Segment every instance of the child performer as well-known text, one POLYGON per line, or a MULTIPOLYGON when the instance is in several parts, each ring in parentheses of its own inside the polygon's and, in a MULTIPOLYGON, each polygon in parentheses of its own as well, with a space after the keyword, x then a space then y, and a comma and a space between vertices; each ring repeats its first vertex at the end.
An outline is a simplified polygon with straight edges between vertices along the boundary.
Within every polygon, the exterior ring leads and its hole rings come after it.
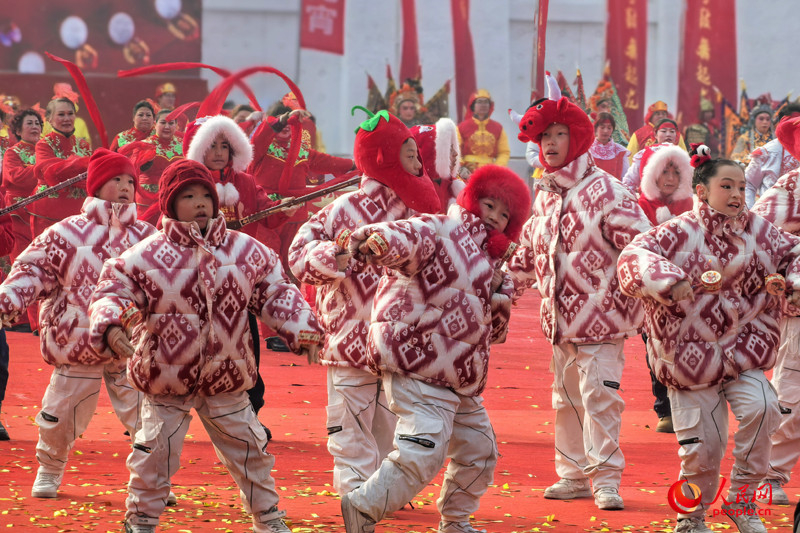
POLYGON ((357 132, 354 150, 356 164, 363 175, 359 190, 340 197, 317 213, 298 230, 289 250, 289 266, 301 282, 318 286, 317 307, 322 324, 328 334, 321 358, 328 371, 328 404, 327 411, 328 449, 334 459, 333 486, 339 494, 345 494, 364 484, 391 450, 396 418, 387 408, 380 377, 369 372, 367 356, 368 334, 374 297, 382 274, 382 268, 350 256, 346 248, 346 235, 365 224, 405 219, 418 212, 436 213, 440 206, 434 185, 422 171, 422 164, 417 156, 417 146, 411 132, 398 118, 385 112, 362 123, 357 132))
MULTIPOLYGON (((640 194, 638 203, 652 224, 656 226, 679 214, 691 210, 693 205, 692 178, 693 171, 688 153, 677 145, 664 144, 659 150, 645 149, 645 156, 642 160, 643 168, 640 194)), ((659 419, 655 431, 665 433, 674 433, 669 400, 666 386, 659 382, 650 369, 652 391, 655 398, 654 409, 659 419)), ((647 335, 643 334, 644 341, 647 342, 647 335)))
MULTIPOLYGON (((789 482, 792 470, 800 456, 800 397, 797 393, 800 374, 800 309, 787 305, 781 324, 781 339, 777 354, 777 358, 771 381, 775 389, 781 409, 780 426, 771 438, 771 451, 769 455, 769 468, 764 483, 769 483, 771 487, 766 502, 778 505, 788 505, 791 501, 782 486, 789 482)), ((761 216, 784 231, 800 236, 800 190, 800 170, 794 170, 782 176, 756 200, 751 212, 761 216)), ((800 118, 788 118, 781 121, 776 130, 777 139, 794 158, 800 155, 800 118)))
MULTIPOLYGON (((442 117, 434 125, 420 125, 412 127, 411 131, 417 144, 418 150, 424 165, 425 172, 433 182, 441 205, 439 213, 446 214, 450 205, 454 204, 459 194, 465 187, 465 182, 460 176, 462 169, 460 162, 461 156, 457 126, 450 118, 442 117)), ((464 168, 464 173, 468 175, 468 171, 464 168)))
POLYGON ((104 381, 116 414, 132 436, 139 425, 140 394, 127 383, 125 364, 108 352, 98 353, 89 344, 89 308, 90 298, 100 276, 104 259, 117 256, 156 231, 151 225, 138 221, 134 196, 136 188, 135 172, 127 157, 99 148, 89 160, 86 188, 88 196, 84 201, 81 212, 49 227, 18 256, 7 279, 0 287, 0 318, 4 327, 10 326, 34 301, 40 300, 41 350, 44 360, 55 368, 42 401, 42 408, 36 418, 39 434, 36 455, 40 466, 32 490, 32 497, 56 498, 68 458, 77 437, 85 431, 95 411, 102 381, 104 381))
POLYGON ((551 368, 554 374, 553 403, 555 411, 555 464, 560 480, 545 490, 544 498, 569 499, 591 496, 590 478, 593 486, 596 506, 605 510, 624 509, 619 487, 625 462, 618 442, 624 403, 618 392, 624 364, 624 339, 638 333, 643 317, 640 302, 620 294, 616 268, 619 252, 639 233, 652 227, 631 193, 617 179, 596 167, 587 152, 593 141, 593 127, 585 112, 562 96, 559 101, 541 100, 531 105, 520 121, 520 141, 539 143, 544 173, 540 179, 532 216, 523 229, 519 248, 507 267, 519 291, 536 282, 542 298, 541 311, 543 332, 553 345, 551 368))
POLYGON ((275 458, 266 451, 267 433, 258 421, 245 391, 251 388, 256 376, 251 337, 248 333, 247 311, 254 313, 281 334, 296 353, 306 354, 310 363, 315 362, 322 333, 311 310, 283 272, 276 254, 246 234, 227 230, 224 217, 219 214, 215 184, 206 166, 191 160, 180 160, 167 167, 159 183, 163 230, 117 258, 106 263, 91 306, 91 343, 101 353, 128 357, 129 378, 134 387, 144 393, 141 428, 135 435, 133 449, 126 462, 131 473, 127 500, 126 531, 154 532, 168 496, 171 476, 177 471, 192 407, 197 411, 220 458, 239 486, 247 510, 252 514, 255 533, 289 532, 277 507, 278 498, 270 472, 275 458), (127 339, 136 339, 135 349, 127 339))
POLYGON ((352 232, 349 248, 356 257, 393 270, 382 279, 376 295, 369 334, 368 363, 372 370, 381 373, 390 408, 398 417, 394 443, 395 448, 363 485, 342 497, 341 506, 347 533, 374 531, 375 524, 387 514, 400 508, 436 476, 446 459, 450 459, 437 503, 441 516, 438 533, 478 533, 468 521, 492 480, 498 455, 494 433, 481 396, 487 378, 490 344, 505 340, 513 290, 511 280, 498 269, 530 210, 530 193, 525 183, 512 171, 495 165, 485 165, 476 171, 447 215, 424 215, 407 220, 368 225, 352 232))
MULTIPOLYGON (((765 290, 772 273, 785 274, 788 288, 800 285, 800 239, 783 232, 759 216, 748 211, 745 205, 745 179, 742 167, 735 161, 709 158, 709 148, 701 145, 693 158, 696 200, 693 209, 636 238, 621 254, 618 267, 622 291, 645 301, 648 356, 656 377, 668 386, 675 432, 680 446, 681 478, 699 488, 703 498, 695 511, 678 515, 677 532, 709 532, 703 517, 718 491, 720 463, 728 441, 728 405, 740 423, 735 435, 730 489, 722 509, 742 532, 766 532, 754 501, 754 491, 768 470, 770 437, 780 423, 777 399, 763 372, 774 365, 779 335, 782 297, 774 290, 765 290)), ((788 297, 792 303, 800 302, 800 292, 788 297)))
MULTIPOLYGON (((202 117, 188 124, 183 140, 183 152, 187 158, 203 164, 208 168, 214 180, 220 204, 219 208, 226 221, 238 221, 245 217, 293 199, 288 197, 280 201, 270 199, 266 193, 245 170, 252 160, 253 150, 249 140, 242 129, 230 118, 219 115, 211 117, 202 117)), ((261 226, 268 228, 277 228, 300 207, 297 206, 286 211, 269 216, 256 223, 249 224, 242 227, 241 231, 256 238, 256 230, 261 226)), ((256 413, 263 407, 265 387, 261 375, 257 372, 257 379, 253 388, 248 393, 256 413)), ((260 343, 257 318, 252 314, 248 314, 248 323, 252 337, 256 370, 260 365, 260 343)))

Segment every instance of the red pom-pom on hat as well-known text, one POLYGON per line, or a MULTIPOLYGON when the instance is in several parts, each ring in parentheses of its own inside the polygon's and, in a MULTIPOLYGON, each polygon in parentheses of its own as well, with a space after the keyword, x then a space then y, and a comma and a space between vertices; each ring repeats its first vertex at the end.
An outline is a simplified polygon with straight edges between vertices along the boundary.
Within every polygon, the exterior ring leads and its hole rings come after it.
POLYGON ((88 163, 86 187, 88 196, 95 196, 99 190, 108 181, 118 176, 124 175, 128 175, 134 178, 134 185, 138 186, 138 177, 131 161, 123 155, 104 148, 97 148, 90 158, 88 163))

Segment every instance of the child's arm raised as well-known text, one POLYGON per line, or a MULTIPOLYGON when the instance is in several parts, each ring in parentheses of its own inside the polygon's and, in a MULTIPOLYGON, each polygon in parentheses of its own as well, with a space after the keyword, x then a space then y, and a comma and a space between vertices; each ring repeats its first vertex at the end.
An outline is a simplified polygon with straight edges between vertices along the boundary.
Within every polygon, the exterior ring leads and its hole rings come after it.
POLYGON ((436 251, 436 243, 435 216, 424 215, 405 220, 373 224, 359 228, 351 234, 348 248, 353 257, 365 262, 369 262, 395 270, 409 277, 420 271, 436 251))

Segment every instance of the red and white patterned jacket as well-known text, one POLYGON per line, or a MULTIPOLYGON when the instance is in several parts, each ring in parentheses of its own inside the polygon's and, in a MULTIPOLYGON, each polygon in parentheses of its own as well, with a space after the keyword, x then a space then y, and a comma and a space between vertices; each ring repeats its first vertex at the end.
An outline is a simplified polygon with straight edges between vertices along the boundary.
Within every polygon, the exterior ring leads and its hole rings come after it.
POLYGON ((302 282, 319 286, 316 297, 316 307, 320 321, 326 332, 326 341, 321 357, 323 364, 337 366, 367 367, 367 338, 375 294, 383 269, 352 257, 345 272, 338 271, 336 255, 347 251, 335 242, 344 230, 353 231, 367 224, 404 219, 414 214, 390 188, 371 178, 364 176, 361 182, 359 190, 343 195, 317 213, 299 229, 289 250, 289 265, 294 275, 302 282))
MULTIPOLYGON (((784 231, 800 237, 800 193, 797 189, 800 181, 800 170, 793 170, 779 178, 775 184, 764 192, 756 201, 751 212, 761 216, 784 231)), ((784 312, 793 316, 800 316, 800 309, 790 304, 784 298, 783 303, 784 312)))
POLYGON ((113 354, 94 352, 89 343, 89 321, 88 312, 91 296, 100 276, 104 261, 109 258, 117 257, 130 247, 156 232, 155 228, 137 219, 136 204, 111 203, 95 197, 89 197, 84 200, 81 212, 49 227, 30 244, 17 258, 7 279, 0 287, 0 313, 4 324, 12 322, 37 299, 43 299, 39 311, 41 350, 45 362, 54 366, 69 365, 94 365, 108 363, 113 354))
POLYGON ((787 287, 800 286, 800 239, 780 230, 761 217, 745 209, 735 217, 728 217, 711 208, 704 202, 696 201, 693 210, 678 216, 635 239, 621 254, 617 268, 624 293, 643 299, 646 309, 645 327, 648 333, 648 355, 652 369, 659 381, 672 388, 689 390, 710 387, 750 369, 768 369, 774 366, 776 349, 780 336, 781 303, 779 297, 770 295, 764 289, 765 276, 777 272, 786 275, 787 287), (693 285, 694 300, 671 301, 671 287, 684 279, 693 285), (719 291, 708 292, 700 283, 701 274, 709 270, 721 273, 722 285, 719 291))
POLYGON ((129 380, 138 389, 151 395, 213 395, 252 389, 257 373, 247 315, 249 310, 282 336, 293 351, 298 352, 302 344, 321 343, 322 332, 313 313, 299 291, 287 278, 275 253, 248 235, 226 229, 224 216, 219 216, 210 220, 204 237, 195 222, 182 222, 166 217, 162 218, 163 230, 105 265, 90 308, 92 346, 100 353, 110 353, 104 338, 108 326, 125 326, 135 345, 135 354, 128 363, 129 380))
POLYGON ((767 190, 783 175, 800 167, 800 161, 796 160, 783 146, 778 139, 774 139, 752 152, 750 161, 745 169, 746 187, 746 202, 749 208, 754 205, 756 197, 767 190))
POLYGON ((523 228, 519 247, 507 266, 519 294, 536 280, 541 297, 541 326, 546 337, 552 344, 601 342, 635 335, 641 326, 643 318, 641 303, 621 293, 616 272, 618 254, 638 234, 652 227, 633 194, 618 180, 595 166, 588 154, 583 154, 568 165, 552 173, 545 173, 537 183, 538 190, 533 205, 533 214, 523 228))
POLYGON ((507 274, 498 292, 491 293, 490 284, 499 260, 492 259, 484 249, 487 233, 480 219, 460 206, 452 205, 447 214, 424 215, 405 220, 375 224, 363 227, 353 232, 353 244, 376 232, 380 233, 388 245, 388 252, 370 259, 375 263, 390 269, 380 281, 375 298, 369 335, 368 354, 369 367, 376 372, 395 372, 439 386, 447 387, 464 396, 477 396, 482 393, 487 379, 490 344, 504 342, 507 331, 513 293, 513 284, 507 274))

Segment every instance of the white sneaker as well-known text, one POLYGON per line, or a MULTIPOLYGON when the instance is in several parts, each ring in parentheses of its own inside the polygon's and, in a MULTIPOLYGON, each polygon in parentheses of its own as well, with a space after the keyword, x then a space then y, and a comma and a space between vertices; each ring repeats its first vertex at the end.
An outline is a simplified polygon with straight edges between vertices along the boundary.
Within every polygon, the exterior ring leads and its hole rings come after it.
POLYGON ((790 503, 788 496, 782 488, 781 483, 778 479, 765 479, 756 491, 757 496, 756 501, 770 505, 789 505, 790 503), (770 494, 762 495, 764 491, 760 489, 766 485, 770 485, 770 494))
POLYGON ((142 525, 130 524, 125 521, 125 530, 124 528, 125 533, 156 533, 156 526, 152 525, 142 525))
POLYGON ((254 533, 292 533, 283 520, 285 513, 284 511, 279 511, 276 505, 268 511, 261 514, 261 519, 254 519, 254 533))
POLYGON ((438 533, 486 533, 485 529, 481 530, 477 530, 472 527, 469 521, 455 522, 441 520, 439 526, 438 533))
POLYGON ((166 505, 169 506, 176 506, 177 504, 177 497, 173 491, 170 491, 169 495, 168 496, 166 505))
POLYGON ((589 497, 591 494, 590 482, 588 478, 580 479, 574 479, 562 478, 553 485, 544 490, 544 498, 549 499, 567 500, 572 499, 589 497))
POLYGON ((723 504, 721 508, 723 512, 737 527, 741 533, 766 533, 766 529, 761 520, 758 514, 758 508, 754 502, 744 503, 731 502, 730 504, 723 504))
POLYGON ((40 467, 32 488, 31 496, 37 498, 57 498, 57 493, 63 478, 63 473, 55 473, 43 472, 40 467))
POLYGON ((676 533, 713 533, 713 531, 707 527, 703 519, 696 517, 690 517, 688 518, 684 518, 678 519, 677 525, 674 531, 676 533))
POLYGON ((363 513, 351 504, 349 494, 346 494, 341 497, 341 509, 346 533, 374 533, 375 529, 376 523, 372 518, 363 513))
POLYGON ((598 508, 602 510, 624 510, 624 502, 616 487, 600 487, 594 493, 595 503, 598 508))

